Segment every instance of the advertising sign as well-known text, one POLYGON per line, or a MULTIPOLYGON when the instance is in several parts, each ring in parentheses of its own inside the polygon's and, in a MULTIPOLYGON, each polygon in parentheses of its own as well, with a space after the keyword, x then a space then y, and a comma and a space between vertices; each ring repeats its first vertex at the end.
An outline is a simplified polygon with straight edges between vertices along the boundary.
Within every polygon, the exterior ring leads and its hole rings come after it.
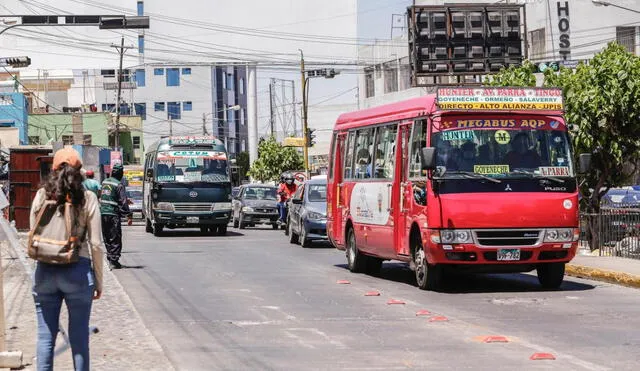
POLYGON ((534 88, 439 88, 437 91, 437 103, 440 109, 445 110, 489 110, 506 111, 515 110, 560 111, 564 109, 563 102, 562 91, 558 89, 534 88))
POLYGON ((111 151, 110 154, 110 162, 111 166, 113 166, 117 163, 122 164, 122 157, 121 152, 117 151, 111 151))

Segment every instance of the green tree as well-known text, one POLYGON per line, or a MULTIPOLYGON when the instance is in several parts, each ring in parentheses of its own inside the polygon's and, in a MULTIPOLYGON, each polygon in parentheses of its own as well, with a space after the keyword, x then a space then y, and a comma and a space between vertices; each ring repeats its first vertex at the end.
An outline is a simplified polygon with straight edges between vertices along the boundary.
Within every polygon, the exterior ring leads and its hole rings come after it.
MULTIPOLYGON (((582 206, 585 211, 597 213, 600 209, 600 200, 609 188, 623 185, 630 180, 635 173, 640 162, 640 96, 640 58, 628 52, 617 43, 610 43, 607 47, 597 54, 587 63, 581 63, 574 69, 563 68, 557 73, 547 70, 544 75, 544 86, 562 88, 565 101, 565 118, 571 126, 574 153, 592 153, 592 168, 584 177, 581 187, 581 193, 584 197, 582 206)), ((531 86, 534 80, 532 65, 526 62, 522 67, 505 69, 488 80, 487 84, 495 86, 531 86)), ((598 236, 595 232, 592 236, 592 248, 599 246, 598 236)), ((598 227, 593 221, 591 227, 598 227)))
POLYGON ((245 179, 249 171, 250 166, 250 162, 249 153, 245 151, 239 153, 236 158, 236 164, 239 168, 239 177, 241 181, 245 179))
POLYGON ((273 181, 278 180, 281 174, 286 171, 300 169, 304 166, 302 157, 294 147, 284 147, 272 137, 271 137, 260 142, 258 149, 258 159, 252 165, 249 171, 249 175, 261 181, 273 181))

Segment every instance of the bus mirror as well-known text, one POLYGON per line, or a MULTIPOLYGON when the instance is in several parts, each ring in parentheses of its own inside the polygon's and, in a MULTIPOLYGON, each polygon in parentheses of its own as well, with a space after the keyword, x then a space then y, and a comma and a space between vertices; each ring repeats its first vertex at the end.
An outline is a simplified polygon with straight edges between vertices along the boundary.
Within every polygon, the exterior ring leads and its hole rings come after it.
POLYGON ((435 163, 435 148, 431 147, 426 147, 421 149, 421 166, 422 170, 432 170, 436 168, 435 163))
POLYGON ((587 153, 583 153, 579 155, 579 172, 583 174, 588 172, 589 171, 591 167, 591 163, 592 155, 587 153))
POLYGON ((147 169, 146 172, 146 177, 149 178, 153 178, 153 169, 147 169))

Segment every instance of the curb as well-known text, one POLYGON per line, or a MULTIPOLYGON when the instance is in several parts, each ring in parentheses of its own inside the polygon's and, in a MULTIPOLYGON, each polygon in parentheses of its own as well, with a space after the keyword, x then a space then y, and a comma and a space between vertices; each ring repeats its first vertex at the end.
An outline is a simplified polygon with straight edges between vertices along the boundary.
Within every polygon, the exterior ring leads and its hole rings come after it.
POLYGON ((636 288, 640 288, 640 276, 630 274, 622 272, 606 270, 581 265, 567 264, 565 270, 566 275, 580 278, 584 278, 616 284, 636 288))

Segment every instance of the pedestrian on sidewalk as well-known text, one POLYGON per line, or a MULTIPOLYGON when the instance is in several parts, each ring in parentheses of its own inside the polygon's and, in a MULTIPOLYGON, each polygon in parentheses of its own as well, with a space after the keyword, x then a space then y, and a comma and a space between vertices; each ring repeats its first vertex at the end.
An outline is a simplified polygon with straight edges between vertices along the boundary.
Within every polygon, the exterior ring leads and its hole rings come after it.
POLYGON ((119 162, 112 166, 110 177, 103 181, 100 198, 102 221, 102 231, 107 253, 107 259, 111 269, 119 269, 122 267, 119 261, 122 249, 122 237, 121 218, 126 216, 128 219, 128 225, 132 225, 132 214, 129 208, 129 203, 126 196, 126 190, 122 181, 124 168, 119 162))
POLYGON ((87 170, 85 174, 86 178, 86 179, 83 183, 85 189, 92 192, 98 196, 100 191, 101 187, 100 183, 94 179, 95 176, 93 171, 91 170, 87 170))
POLYGON ((92 305, 92 301, 101 297, 103 277, 102 268, 104 246, 102 241, 99 203, 96 196, 83 188, 82 164, 78 153, 69 147, 55 152, 52 168, 52 172, 42 188, 38 190, 32 205, 30 216, 31 229, 35 230, 37 217, 46 200, 54 200, 60 213, 65 213, 65 203, 70 201, 73 215, 71 228, 79 232, 78 237, 79 244, 78 255, 76 262, 55 264, 37 261, 34 275, 33 292, 37 318, 37 339, 36 362, 38 371, 53 371, 54 351, 56 338, 59 331, 59 318, 63 299, 67 307, 69 316, 68 334, 75 370, 85 371, 90 369, 89 340, 89 323, 92 305))

